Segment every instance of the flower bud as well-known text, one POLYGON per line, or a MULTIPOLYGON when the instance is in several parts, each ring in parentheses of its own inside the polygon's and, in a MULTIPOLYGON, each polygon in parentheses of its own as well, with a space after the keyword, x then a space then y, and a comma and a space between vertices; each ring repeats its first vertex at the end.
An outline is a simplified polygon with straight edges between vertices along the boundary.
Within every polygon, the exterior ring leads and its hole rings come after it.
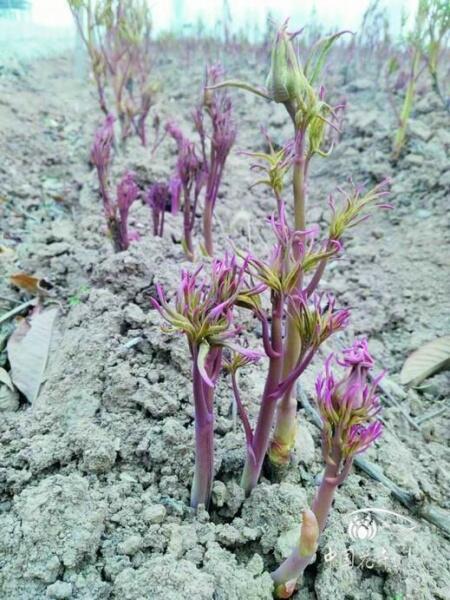
POLYGON ((286 102, 290 100, 289 89, 289 68, 287 56, 287 45, 290 41, 285 29, 282 28, 277 32, 272 50, 271 65, 270 71, 266 83, 269 93, 275 102, 286 102))

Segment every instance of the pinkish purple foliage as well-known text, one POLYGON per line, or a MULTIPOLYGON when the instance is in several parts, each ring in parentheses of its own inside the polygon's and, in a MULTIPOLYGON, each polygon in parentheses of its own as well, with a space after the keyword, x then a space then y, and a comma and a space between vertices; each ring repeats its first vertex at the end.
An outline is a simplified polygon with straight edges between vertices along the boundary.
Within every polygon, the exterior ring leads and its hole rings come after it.
POLYGON ((198 155, 194 143, 189 140, 181 131, 175 123, 169 122, 166 126, 167 133, 177 142, 178 154, 175 177, 172 181, 172 186, 179 186, 174 188, 174 195, 173 212, 179 205, 180 193, 183 192, 183 223, 185 251, 191 257, 193 257, 194 251, 192 239, 192 234, 199 197, 206 180, 206 169, 204 161, 198 155))
POLYGON ((342 359, 336 359, 332 353, 325 362, 325 374, 318 377, 316 385, 317 402, 324 425, 324 430, 328 451, 337 439, 342 458, 347 460, 356 454, 364 451, 382 434, 382 423, 376 419, 381 409, 379 399, 375 392, 383 373, 370 384, 368 380, 368 374, 375 364, 368 350, 367 343, 364 339, 355 341, 353 346, 344 350, 342 359), (342 378, 336 379, 331 368, 332 361, 348 370, 342 378))
POLYGON ((109 181, 112 148, 114 140, 114 118, 111 114, 107 116, 104 122, 95 133, 94 141, 91 151, 91 160, 97 170, 100 192, 102 198, 104 211, 108 229, 113 241, 115 252, 126 250, 129 246, 130 236, 128 229, 128 216, 131 205, 138 198, 140 191, 135 182, 133 173, 129 172, 125 173, 117 186, 117 192, 114 200, 111 195, 109 181))
MULTIPOLYGON (((195 414, 195 433, 196 445, 195 470, 191 496, 191 505, 196 508, 200 504, 208 505, 212 488, 214 461, 213 429, 214 425, 214 389, 222 367, 224 347, 234 347, 233 341, 240 329, 234 324, 234 305, 243 284, 246 264, 239 266, 234 256, 226 256, 223 260, 213 260, 210 277, 202 278, 202 266, 194 272, 182 271, 181 281, 173 304, 168 302, 161 287, 157 285, 158 300, 153 300, 154 305, 168 324, 167 331, 184 333, 187 338, 192 361, 193 391, 195 414)), ((243 351, 248 357, 253 356, 251 352, 243 351)))
POLYGON ((181 180, 177 177, 173 177, 168 183, 164 182, 158 182, 154 183, 148 188, 145 199, 152 212, 153 228, 153 235, 161 237, 163 236, 165 217, 165 213, 169 210, 175 215, 179 209, 179 201, 181 190, 181 180))
POLYGON ((215 91, 209 90, 208 86, 217 83, 223 74, 222 66, 215 65, 207 69, 205 78, 203 103, 193 112, 194 125, 199 137, 199 147, 185 136, 177 125, 173 122, 167 123, 166 130, 177 143, 178 153, 178 158, 176 170, 183 190, 184 218, 184 242, 188 255, 193 256, 192 232, 194 225, 199 196, 205 186, 205 197, 203 211, 203 222, 204 246, 207 253, 213 256, 212 225, 213 214, 216 203, 225 165, 227 158, 236 138, 236 127, 232 118, 232 104, 229 95, 223 90, 215 91), (209 117, 210 125, 205 125, 205 114, 209 117))

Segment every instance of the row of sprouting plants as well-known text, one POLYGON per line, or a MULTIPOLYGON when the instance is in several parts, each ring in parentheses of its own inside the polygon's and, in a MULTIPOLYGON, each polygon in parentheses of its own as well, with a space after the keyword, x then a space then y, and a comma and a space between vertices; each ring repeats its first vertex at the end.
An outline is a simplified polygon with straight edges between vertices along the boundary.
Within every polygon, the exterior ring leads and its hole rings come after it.
MULTIPOLYGON (((393 159, 399 159, 407 139, 408 122, 413 110, 417 93, 425 84, 425 76, 428 72, 433 90, 440 99, 445 109, 450 112, 450 99, 447 93, 449 72, 444 68, 448 58, 450 34, 450 5, 447 0, 419 0, 412 26, 408 28, 408 15, 403 15, 400 36, 393 37, 385 9, 379 0, 372 0, 364 14, 360 33, 340 40, 336 62, 329 67, 333 72, 340 71, 344 83, 361 75, 366 76, 374 65, 377 85, 384 88, 398 126, 393 138, 393 159)), ((160 36, 159 42, 152 41, 152 21, 148 0, 68 0, 82 41, 87 49, 101 109, 105 116, 114 112, 120 127, 118 144, 124 145, 131 135, 137 135, 145 147, 148 143, 147 122, 150 112, 162 90, 161 82, 155 75, 155 55, 163 56, 177 49, 174 38, 167 34, 160 36)), ((230 33, 231 19, 228 8, 223 18, 225 44, 220 45, 207 38, 203 40, 181 39, 183 59, 199 58, 205 53, 221 54, 224 60, 237 62, 242 52, 250 53, 254 49, 254 60, 259 62, 270 46, 272 30, 269 26, 260 44, 250 45, 230 33), (195 44, 201 53, 195 53, 195 44)), ((316 22, 311 25, 307 38, 312 45, 324 37, 322 27, 316 22)), ((160 121, 157 115, 152 119, 155 136, 152 146, 154 151, 161 141, 160 121)))
MULTIPOLYGON (((158 287, 153 303, 161 315, 166 333, 185 335, 192 365, 192 391, 195 414, 195 463, 191 494, 191 507, 209 506, 214 476, 214 395, 220 376, 228 375, 232 396, 244 431, 245 459, 240 484, 249 495, 259 481, 266 460, 273 470, 282 470, 288 465, 297 436, 297 385, 327 339, 347 328, 351 315, 348 309, 338 307, 332 294, 320 290, 321 280, 329 263, 343 255, 347 231, 368 218, 371 208, 386 208, 387 180, 368 190, 356 185, 339 191, 339 198, 329 197, 330 216, 326 232, 308 220, 307 201, 309 168, 312 160, 330 155, 340 132, 342 107, 329 105, 325 88, 318 84, 332 46, 345 32, 318 39, 303 61, 294 46, 300 32, 290 33, 285 22, 275 33, 266 85, 258 88, 246 81, 226 80, 220 66, 207 68, 201 101, 191 116, 197 140, 191 141, 172 120, 163 127, 177 148, 178 157, 173 175, 167 182, 154 182, 143 195, 130 172, 119 181, 115 194, 110 187, 110 164, 115 145, 114 117, 108 108, 104 123, 96 133, 90 158, 97 170, 107 225, 116 251, 126 250, 133 236, 128 230, 128 212, 133 201, 143 197, 152 209, 154 235, 163 235, 165 213, 183 213, 183 248, 188 258, 197 263, 191 271, 183 271, 175 294, 158 287), (252 153, 261 178, 256 182, 269 188, 274 197, 274 210, 266 222, 273 235, 273 247, 268 256, 259 256, 253 251, 231 246, 220 259, 213 245, 214 211, 227 159, 238 132, 231 99, 232 87, 252 93, 269 102, 282 103, 292 124, 292 138, 279 148, 269 143, 267 152, 252 153), (268 366, 254 424, 248 410, 249 399, 242 397, 240 381, 249 366, 262 361, 268 366), (202 210, 202 254, 212 257, 209 269, 199 260, 193 241, 197 214, 202 210), (245 313, 250 314, 260 329, 260 338, 254 339, 245 330, 245 313), (286 184, 292 178, 292 189, 286 184)), ((325 469, 310 508, 303 513, 299 541, 289 557, 272 573, 276 598, 290 598, 302 573, 313 560, 337 490, 349 474, 355 455, 366 451, 382 434, 377 386, 383 374, 372 375, 374 364, 365 339, 357 339, 339 355, 329 355, 316 382, 315 401, 322 420, 321 450, 325 469)), ((123 97, 140 87, 133 85, 145 61, 135 57, 148 50, 146 33, 141 39, 135 31, 148 32, 148 25, 141 27, 148 14, 140 2, 99 2, 94 12, 89 3, 70 1, 81 26, 83 16, 100 37, 85 36, 98 88, 99 59, 116 95, 119 88, 123 96, 115 99, 122 142, 134 131, 146 142, 144 113, 122 108, 123 97), (128 56, 126 76, 119 77, 122 87, 115 84, 123 56, 128 56), (109 55, 109 48, 123 48, 118 54, 109 55), (104 42, 106 36, 121 39, 104 42), (108 59, 97 58, 106 52, 108 59)), ((134 107, 143 107, 142 101, 135 100, 134 107)), ((102 87, 101 104, 107 100, 102 87)))

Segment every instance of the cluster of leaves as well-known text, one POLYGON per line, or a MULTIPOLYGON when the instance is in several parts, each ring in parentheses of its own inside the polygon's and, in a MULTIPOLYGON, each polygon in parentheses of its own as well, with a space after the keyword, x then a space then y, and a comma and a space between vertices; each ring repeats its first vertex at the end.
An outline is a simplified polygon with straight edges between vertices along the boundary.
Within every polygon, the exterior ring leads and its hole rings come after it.
POLYGON ((119 182, 114 196, 111 192, 110 185, 110 173, 112 149, 114 138, 114 119, 113 115, 108 115, 100 128, 96 132, 91 152, 91 161, 97 170, 99 185, 107 227, 112 240, 115 251, 119 252, 127 249, 130 242, 130 234, 128 228, 128 218, 130 207, 140 194, 140 190, 135 182, 133 173, 127 171, 119 182))
POLYGON ((134 133, 138 135, 143 145, 147 145, 146 121, 160 84, 151 79, 152 60, 151 41, 152 24, 148 3, 144 0, 96 0, 67 0, 75 19, 79 33, 88 51, 93 75, 96 83, 100 107, 105 115, 113 112, 109 104, 107 89, 109 85, 114 99, 114 111, 119 121, 121 129, 120 140, 124 143, 127 138, 134 133))
POLYGON ((395 101, 391 100, 399 123, 394 142, 394 157, 398 158, 406 142, 408 122, 414 105, 417 83, 424 72, 428 70, 432 81, 433 89, 442 101, 445 108, 450 111, 449 100, 442 91, 439 80, 438 66, 440 57, 448 41, 450 33, 450 4, 445 0, 419 0, 418 6, 413 29, 406 37, 406 45, 409 57, 409 64, 407 72, 400 70, 400 60, 394 55, 389 59, 387 67, 388 79, 396 76, 395 82, 389 86, 396 91, 405 88, 405 93, 402 107, 400 112, 396 109, 395 101))
MULTIPOLYGON (((210 84, 214 85, 224 72, 219 64, 206 69, 202 102, 193 112, 193 123, 199 138, 198 145, 186 137, 176 123, 171 121, 166 124, 166 131, 176 143, 178 156, 174 175, 166 187, 172 191, 171 198, 172 213, 176 213, 181 207, 183 211, 183 248, 189 259, 194 260, 194 246, 192 237, 200 196, 204 189, 203 216, 203 251, 210 256, 214 254, 212 233, 213 215, 227 158, 235 141, 237 131, 233 120, 231 98, 224 92, 214 92, 208 88, 210 84), (209 126, 205 123, 205 116, 208 116, 209 126)), ((157 207, 153 202, 154 210, 163 211, 163 204, 157 207)), ((163 223, 163 218, 154 213, 158 223, 163 223)), ((158 232, 162 236, 162 227, 158 232)))

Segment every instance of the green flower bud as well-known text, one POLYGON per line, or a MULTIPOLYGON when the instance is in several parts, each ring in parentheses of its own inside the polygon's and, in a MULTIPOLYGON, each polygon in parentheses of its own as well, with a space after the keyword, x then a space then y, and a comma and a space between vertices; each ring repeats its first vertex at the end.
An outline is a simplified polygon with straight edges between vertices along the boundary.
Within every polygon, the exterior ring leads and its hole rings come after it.
POLYGON ((277 31, 272 50, 271 66, 266 85, 271 99, 279 103, 283 103, 290 102, 297 106, 300 99, 303 97, 310 87, 299 62, 292 41, 293 35, 286 32, 287 22, 277 31))

